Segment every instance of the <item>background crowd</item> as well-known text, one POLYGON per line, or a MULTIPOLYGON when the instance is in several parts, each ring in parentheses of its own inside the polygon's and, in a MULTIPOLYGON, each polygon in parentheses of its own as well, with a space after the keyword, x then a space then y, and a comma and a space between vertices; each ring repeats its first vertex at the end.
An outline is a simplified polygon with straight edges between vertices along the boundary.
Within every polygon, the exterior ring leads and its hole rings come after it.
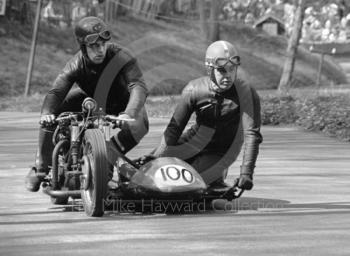
MULTIPOLYGON (((141 16, 148 18, 156 18, 171 22, 174 21, 193 20, 195 21, 199 19, 198 6, 200 0, 92 0, 43 0, 43 6, 41 14, 42 21, 52 26, 63 28, 71 26, 78 20, 83 17, 93 15, 101 18, 112 17, 117 20, 120 16, 132 13, 141 16)), ((305 16, 303 25, 302 38, 302 42, 345 42, 350 41, 350 2, 343 0, 320 0, 318 1, 308 1, 305 11, 305 16)), ((294 0, 221 0, 220 13, 218 17, 219 20, 235 23, 242 23, 255 28, 257 23, 268 16, 273 17, 282 23, 286 37, 290 35, 293 25, 295 9, 294 0)), ((7 13, 14 12, 21 14, 22 20, 28 16, 28 8, 35 12, 35 1, 31 0, 7 0, 7 13)), ((207 5, 207 11, 209 12, 211 0, 204 0, 207 5)))

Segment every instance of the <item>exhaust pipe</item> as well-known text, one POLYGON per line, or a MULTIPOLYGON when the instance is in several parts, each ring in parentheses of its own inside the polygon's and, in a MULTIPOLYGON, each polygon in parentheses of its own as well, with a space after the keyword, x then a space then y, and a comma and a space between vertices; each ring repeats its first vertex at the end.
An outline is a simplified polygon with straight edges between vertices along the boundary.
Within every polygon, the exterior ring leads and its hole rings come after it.
POLYGON ((54 198, 65 198, 71 196, 69 197, 76 198, 81 198, 81 191, 79 190, 65 190, 67 191, 61 190, 53 190, 51 186, 43 186, 43 192, 48 195, 54 198))

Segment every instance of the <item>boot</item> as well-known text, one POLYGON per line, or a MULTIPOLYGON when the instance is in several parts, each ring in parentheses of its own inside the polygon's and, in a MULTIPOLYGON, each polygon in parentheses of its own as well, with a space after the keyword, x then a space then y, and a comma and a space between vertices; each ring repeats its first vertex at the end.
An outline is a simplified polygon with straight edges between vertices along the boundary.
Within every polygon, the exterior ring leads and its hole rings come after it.
POLYGON ((37 167, 32 167, 31 169, 25 178, 25 186, 28 191, 33 192, 37 192, 40 188, 41 183, 44 179, 46 177, 47 173, 43 171, 39 171, 35 168, 37 167))

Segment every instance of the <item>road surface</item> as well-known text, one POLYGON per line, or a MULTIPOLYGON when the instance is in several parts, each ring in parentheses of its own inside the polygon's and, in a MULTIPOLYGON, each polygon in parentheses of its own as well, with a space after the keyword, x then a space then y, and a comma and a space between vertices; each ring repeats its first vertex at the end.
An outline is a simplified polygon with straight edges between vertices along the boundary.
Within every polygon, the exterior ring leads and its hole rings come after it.
MULTIPOLYGON (((296 128, 278 127, 263 127, 262 131, 264 138, 256 169, 254 190, 244 193, 243 198, 236 202, 234 208, 226 211, 199 212, 180 215, 152 214, 132 214, 108 212, 101 218, 90 218, 85 216, 78 201, 65 206, 55 206, 51 204, 49 198, 40 191, 36 193, 27 192, 24 188, 24 177, 34 160, 34 153, 37 140, 37 129, 38 113, 0 113, 0 255, 85 255, 246 255, 350 255, 350 145, 319 134, 302 131, 296 128)), ((150 132, 137 149, 132 152, 131 156, 147 153, 158 141, 166 122, 161 119, 152 119, 150 132)), ((232 182, 238 174, 239 161, 230 168, 228 179, 232 182)))

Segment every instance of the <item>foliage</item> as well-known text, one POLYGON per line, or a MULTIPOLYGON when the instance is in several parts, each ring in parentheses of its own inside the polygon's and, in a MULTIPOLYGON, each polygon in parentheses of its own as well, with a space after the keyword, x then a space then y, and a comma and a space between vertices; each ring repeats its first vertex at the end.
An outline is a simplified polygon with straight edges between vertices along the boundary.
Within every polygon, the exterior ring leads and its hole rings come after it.
POLYGON ((268 125, 290 124, 294 124, 297 119, 295 103, 295 99, 291 96, 275 96, 269 95, 262 98, 261 103, 262 113, 262 124, 265 125, 270 124, 268 125))
POLYGON ((297 107, 298 115, 297 124, 309 130, 321 131, 327 134, 327 135, 334 136, 350 141, 350 108, 349 97, 345 96, 323 96, 311 99, 308 99, 304 101, 299 103, 297 107))
POLYGON ((308 130, 323 132, 329 136, 334 136, 343 140, 350 141, 350 97, 343 94, 336 94, 334 95, 313 95, 309 96, 301 95, 286 96, 276 95, 268 95, 262 97, 262 124, 267 125, 296 124, 308 130))
POLYGON ((147 101, 146 102, 146 106, 148 114, 151 117, 161 117, 170 118, 172 115, 174 111, 179 98, 178 96, 168 96, 166 97, 148 97, 147 101))
POLYGON ((0 111, 5 111, 26 112, 40 112, 42 103, 44 98, 44 95, 37 93, 30 95, 29 97, 19 96, 10 97, 10 96, 1 97, 0 104, 0 111))
MULTIPOLYGON (((350 96, 343 94, 332 94, 334 93, 316 94, 315 92, 307 93, 303 90, 298 90, 290 95, 285 95, 273 93, 266 93, 260 92, 261 96, 262 122, 263 125, 298 125, 308 130, 316 131, 324 133, 328 136, 333 136, 346 141, 350 141, 350 96)), ((10 97, 2 97, 0 102, 0 111, 10 111, 39 112, 45 95, 36 93, 26 98, 22 96, 10 97)), ((155 117, 170 118, 174 110, 179 99, 179 96, 152 96, 147 99, 146 106, 149 117, 155 117)))

